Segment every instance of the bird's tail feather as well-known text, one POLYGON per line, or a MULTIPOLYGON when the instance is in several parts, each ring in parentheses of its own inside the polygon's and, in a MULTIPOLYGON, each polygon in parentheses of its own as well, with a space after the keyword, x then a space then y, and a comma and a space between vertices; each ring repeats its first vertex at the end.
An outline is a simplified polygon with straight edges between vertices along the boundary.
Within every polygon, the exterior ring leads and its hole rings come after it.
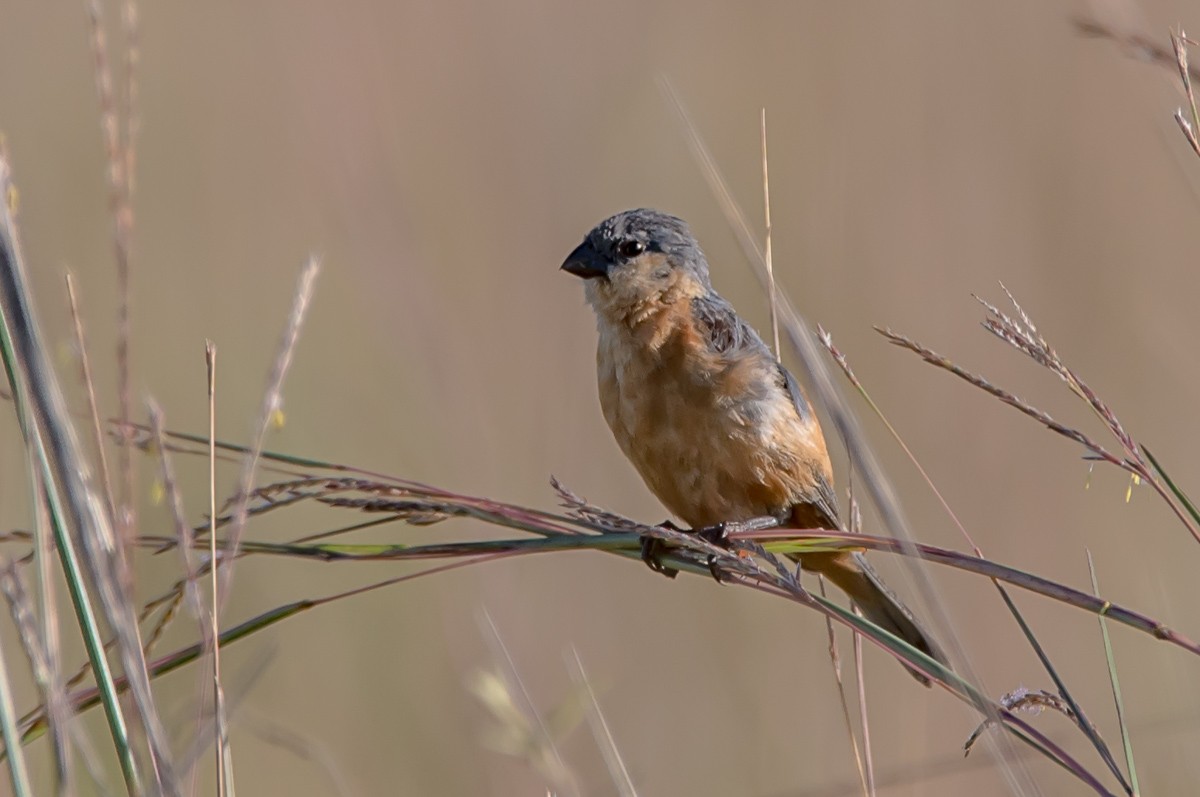
MULTIPOLYGON (((911 612, 886 585, 860 553, 831 555, 805 555, 800 563, 806 569, 822 573, 851 598, 859 607, 866 618, 937 661, 948 666, 945 655, 935 641, 918 623, 911 612)), ((909 672, 924 685, 930 686, 929 680, 924 674, 906 666, 909 672)))

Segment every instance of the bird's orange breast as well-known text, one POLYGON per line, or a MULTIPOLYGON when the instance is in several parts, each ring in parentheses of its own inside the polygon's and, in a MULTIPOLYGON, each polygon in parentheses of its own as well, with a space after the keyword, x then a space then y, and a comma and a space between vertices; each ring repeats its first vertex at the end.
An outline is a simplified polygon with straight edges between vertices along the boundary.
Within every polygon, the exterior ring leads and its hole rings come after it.
POLYGON ((676 515, 694 527, 767 515, 782 516, 813 494, 817 469, 827 468, 824 441, 814 419, 802 420, 780 380, 777 364, 769 358, 728 356, 711 350, 690 321, 685 301, 635 330, 620 324, 601 324, 597 357, 600 404, 617 442, 655 495, 676 515))

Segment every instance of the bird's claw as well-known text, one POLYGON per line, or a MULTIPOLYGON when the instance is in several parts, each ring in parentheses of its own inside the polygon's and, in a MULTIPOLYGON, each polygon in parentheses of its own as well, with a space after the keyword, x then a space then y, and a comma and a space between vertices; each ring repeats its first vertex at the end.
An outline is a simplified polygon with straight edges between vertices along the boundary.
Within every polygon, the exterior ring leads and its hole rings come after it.
MULTIPOLYGON (((644 534, 641 538, 641 558, 651 570, 672 579, 677 576, 678 570, 663 564, 661 557, 665 547, 664 540, 644 534)), ((673 530, 679 530, 669 521, 664 521, 661 527, 673 530)))
MULTIPOLYGON (((726 547, 726 539, 730 529, 730 524, 722 522, 717 524, 697 529, 693 532, 699 538, 715 546, 726 547)), ((708 570, 712 578, 719 584, 724 584, 725 582, 721 575, 720 558, 717 554, 710 554, 706 560, 708 570)))
POLYGON ((720 568, 719 557, 714 554, 710 554, 706 560, 707 567, 712 578, 719 584, 723 585, 725 582, 722 577, 720 568))

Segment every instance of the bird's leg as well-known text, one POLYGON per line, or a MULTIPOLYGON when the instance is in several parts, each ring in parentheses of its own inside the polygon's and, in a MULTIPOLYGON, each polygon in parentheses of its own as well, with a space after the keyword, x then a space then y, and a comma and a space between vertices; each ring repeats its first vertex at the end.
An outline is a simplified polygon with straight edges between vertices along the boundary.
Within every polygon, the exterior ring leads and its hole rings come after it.
MULTIPOLYGON (((643 534, 641 538, 641 558, 652 571, 659 573, 670 578, 675 578, 678 573, 676 569, 663 564, 661 557, 662 552, 666 546, 662 539, 643 534)), ((683 531, 668 519, 658 525, 662 528, 674 531, 683 531)))
MULTIPOLYGON (((760 516, 741 521, 728 521, 694 530, 695 534, 712 544, 722 547, 727 547, 727 539, 730 534, 751 532, 769 529, 782 525, 782 519, 772 516, 760 516)), ((723 583, 718 565, 718 556, 709 554, 707 561, 709 572, 718 583, 723 583)))
POLYGON ((727 539, 730 534, 760 531, 778 527, 784 522, 779 518, 770 515, 755 517, 740 521, 727 521, 693 530, 692 533, 715 545, 724 546, 727 539))

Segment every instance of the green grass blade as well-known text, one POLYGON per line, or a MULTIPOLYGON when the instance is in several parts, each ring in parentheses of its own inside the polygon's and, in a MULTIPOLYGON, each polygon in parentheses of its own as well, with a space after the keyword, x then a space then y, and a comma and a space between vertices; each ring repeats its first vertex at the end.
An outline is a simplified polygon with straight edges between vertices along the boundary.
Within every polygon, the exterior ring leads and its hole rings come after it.
MULTIPOLYGON (((1106 659, 1112 692, 1121 734, 1132 797, 1140 796, 1140 790, 1132 748, 1113 650, 1103 610, 1097 617, 1104 645, 1106 659)), ((1091 552, 1087 550, 1088 565, 1093 591, 1098 596, 1099 592, 1098 581, 1091 552)))
POLYGON ((70 597, 73 604, 95 680, 98 685, 110 733, 117 751, 126 785, 135 795, 140 793, 141 781, 130 739, 127 723, 117 695, 115 679, 107 658, 104 642, 74 544, 66 530, 61 502, 51 482, 52 477, 43 459, 43 477, 45 481, 49 517, 70 597))
POLYGON ((141 785, 122 708, 118 702, 94 609, 69 531, 68 517, 39 426, 35 421, 27 375, 37 342, 33 339, 36 333, 27 322, 30 313, 23 284, 23 267, 20 260, 14 219, 8 203, 11 187, 9 163, 0 159, 0 307, 0 352, 18 411, 18 421, 25 439, 42 471, 50 519, 64 574, 96 682, 101 685, 106 717, 127 786, 132 793, 141 793, 141 785), (22 335, 23 344, 18 345, 17 335, 22 335))
POLYGON ((1003 586, 996 582, 996 587, 1046 671, 1054 682, 1059 695, 1063 698, 1074 714, 1075 722, 1097 751, 1103 761, 1127 793, 1131 792, 1130 787, 1116 763, 1108 746, 1099 735, 1081 707, 1074 698, 1061 677, 1052 664, 1047 654, 1023 616, 1019 611, 1003 586))
MULTIPOLYGON (((476 511, 471 517, 495 525, 530 532, 540 537, 429 544, 409 546, 392 544, 295 544, 246 541, 243 548, 250 553, 285 555, 328 560, 400 560, 462 557, 499 553, 528 553, 567 550, 602 550, 632 558, 640 557, 640 531, 616 531, 599 523, 547 513, 537 513, 521 508, 522 516, 511 516, 504 506, 495 501, 491 512, 476 511), (566 533, 551 527, 569 524, 596 534, 566 533)), ((914 552, 892 538, 827 531, 815 532, 775 530, 731 535, 731 541, 755 541, 767 551, 776 555, 845 550, 868 550, 900 555, 917 555, 933 563, 1002 581, 1042 596, 1110 619, 1200 656, 1200 645, 1155 619, 1131 609, 1036 575, 970 554, 918 543, 914 552)), ((684 548, 666 548, 663 561, 674 568, 704 575, 710 571, 684 548)), ((175 544, 174 538, 147 536, 138 539, 141 544, 157 548, 175 544)))
POLYGON ((843 607, 818 595, 809 595, 812 599, 866 637, 883 647, 914 668, 924 673, 932 679, 943 684, 965 701, 972 704, 987 717, 1002 720, 1004 728, 1091 787, 1098 795, 1113 795, 1101 783, 1060 747, 1014 714, 996 703, 944 665, 880 627, 843 607))
MULTIPOLYGON (((220 644, 224 646, 249 636, 287 618, 319 605, 318 601, 302 600, 272 609, 222 632, 219 638, 220 644)), ((206 648, 202 641, 168 654, 147 664, 147 669, 151 677, 157 677, 174 671, 200 658, 206 648)), ((46 719, 42 708, 23 718, 22 724, 27 726, 21 738, 21 744, 27 744, 41 737, 47 730, 46 719)), ((71 697, 72 708, 78 713, 93 708, 101 702, 101 696, 94 687, 79 692, 71 697)), ((127 691, 128 683, 124 677, 115 679, 116 688, 121 692, 127 691)), ((0 757, 8 754, 6 749, 0 757)))
POLYGON ((1200 524, 1200 512, 1185 493, 1179 488, 1163 468, 1159 462, 1145 446, 1140 446, 1141 451, 1149 460, 1158 474, 1163 480, 1172 493, 1181 503, 1196 523, 1200 524))

